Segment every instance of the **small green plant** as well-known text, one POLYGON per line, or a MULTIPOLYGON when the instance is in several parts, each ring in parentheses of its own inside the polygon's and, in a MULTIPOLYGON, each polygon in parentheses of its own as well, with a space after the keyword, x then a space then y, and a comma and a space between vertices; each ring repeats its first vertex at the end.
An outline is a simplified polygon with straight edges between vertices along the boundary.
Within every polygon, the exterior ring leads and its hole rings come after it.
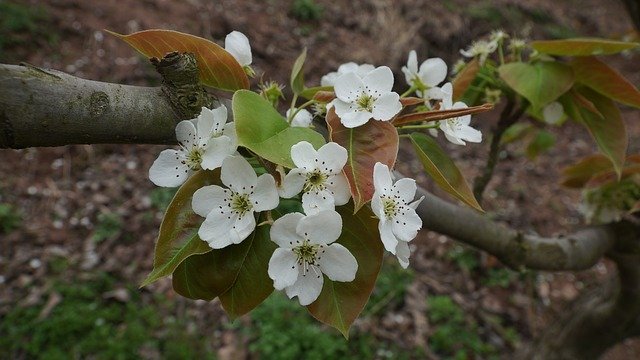
POLYGON ((49 43, 55 43, 57 40, 57 35, 45 24, 49 21, 49 17, 43 6, 34 6, 3 1, 0 4, 0 51, 6 47, 19 44, 28 44, 34 38, 40 37, 49 43))
POLYGON ((486 274, 482 281, 485 286, 491 287, 496 286, 500 287, 505 288, 509 287, 512 282, 517 278, 517 273, 507 268, 497 268, 493 269, 489 269, 486 274))
POLYGON ((384 309, 391 309, 401 305, 405 296, 406 290, 413 280, 414 274, 411 269, 402 269, 394 259, 388 259, 394 261, 387 261, 384 265, 381 271, 369 301, 363 312, 366 315, 373 315, 384 309))
POLYGON ((0 204, 0 233, 7 234, 12 231, 20 227, 22 217, 19 211, 9 204, 0 204))
POLYGON ((479 266, 478 253, 476 250, 458 245, 456 245, 447 252, 447 258, 455 262, 457 266, 461 269, 469 272, 478 268, 479 266))
POLYGON ((316 4, 314 0, 294 0, 291 10, 293 16, 300 20, 305 21, 313 21, 318 20, 322 17, 323 9, 322 5, 316 4))
POLYGON ((124 225, 122 219, 118 214, 114 213, 102 213, 98 215, 98 223, 95 232, 93 236, 94 241, 99 242, 117 235, 119 233, 120 233, 124 225))

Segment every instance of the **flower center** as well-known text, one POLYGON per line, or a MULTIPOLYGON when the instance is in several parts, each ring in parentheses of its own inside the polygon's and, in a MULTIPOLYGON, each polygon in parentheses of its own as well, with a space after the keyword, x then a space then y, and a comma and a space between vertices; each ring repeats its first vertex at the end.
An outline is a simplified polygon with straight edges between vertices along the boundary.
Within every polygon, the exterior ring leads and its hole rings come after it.
POLYGON ((305 192, 316 191, 320 191, 325 189, 325 183, 328 177, 328 175, 316 169, 311 172, 307 174, 307 178, 304 187, 303 191, 305 192))
POLYGON ((393 199, 385 197, 382 197, 382 203, 384 215, 389 219, 393 218, 397 213, 398 209, 398 205, 397 204, 393 199))
POLYGON ((311 244, 308 240, 304 240, 302 244, 298 246, 293 248, 292 250, 297 257, 297 262, 302 268, 304 277, 311 267, 318 277, 322 275, 314 268, 318 265, 319 255, 323 245, 317 244, 311 244))
POLYGON ((368 112, 372 112, 373 105, 375 100, 372 95, 364 94, 364 93, 356 100, 358 107, 359 105, 359 110, 363 110, 368 112))
POLYGON ((231 198, 231 202, 230 206, 232 210, 237 213, 242 217, 245 213, 252 210, 253 206, 249 198, 249 194, 242 194, 234 192, 231 198))
POLYGON ((186 163, 189 168, 193 170, 200 170, 201 167, 202 157, 204 150, 200 147, 198 146, 194 146, 188 153, 186 157, 186 163))

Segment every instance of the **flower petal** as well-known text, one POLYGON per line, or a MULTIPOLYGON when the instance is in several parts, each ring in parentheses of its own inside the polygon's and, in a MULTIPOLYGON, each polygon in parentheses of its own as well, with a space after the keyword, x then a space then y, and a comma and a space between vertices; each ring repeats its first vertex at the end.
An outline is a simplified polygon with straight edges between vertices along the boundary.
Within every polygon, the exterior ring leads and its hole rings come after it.
POLYGON ((407 204, 414 199, 417 188, 416 183, 414 179, 406 178, 402 178, 397 181, 393 186, 393 195, 398 197, 402 203, 407 204))
POLYGON ((337 240, 342 231, 342 219, 340 215, 333 210, 325 210, 313 215, 309 215, 301 219, 296 228, 296 232, 310 241, 311 243, 325 245, 329 244, 337 240))
POLYGON ((402 110, 402 105, 399 100, 399 95, 396 93, 387 93, 376 99, 373 105, 372 110, 372 114, 374 119, 382 121, 387 121, 392 118, 402 110))
POLYGON ((247 160, 240 156, 227 156, 222 164, 221 171, 221 182, 236 192, 244 194, 249 192, 251 187, 256 185, 257 181, 257 175, 247 160))
POLYGON ((374 167, 373 179, 375 191, 381 195, 387 195, 391 193, 392 189, 392 183, 391 174, 387 165, 377 162, 374 167))
POLYGON ((315 161, 317 157, 317 152, 309 142, 305 141, 301 141, 291 147, 291 158, 294 163, 298 168, 302 168, 308 171, 315 169, 315 161))
POLYGON ((345 113, 341 115, 336 111, 336 115, 340 116, 340 120, 343 125, 348 128, 354 128, 363 125, 369 121, 373 117, 372 113, 365 111, 354 111, 345 113))
POLYGON ((229 52, 240 64, 242 66, 246 66, 252 64, 252 56, 251 49, 248 38, 242 33, 238 31, 233 31, 226 36, 225 41, 225 50, 229 52))
POLYGON ((424 194, 423 196, 418 199, 414 201, 407 205, 410 207, 414 209, 415 210, 425 198, 424 194))
MULTIPOLYGON (((313 117, 311 113, 305 109, 300 109, 293 118, 290 125, 292 127, 308 127, 310 126, 313 119, 313 117)), ((291 109, 288 109, 286 113, 287 119, 290 115, 291 109)))
POLYGON ((216 185, 208 185, 210 186, 205 186, 199 189, 193 194, 192 203, 192 208, 196 214, 205 217, 214 209, 219 212, 225 212, 229 210, 227 203, 228 195, 226 194, 230 191, 216 185))
POLYGON ((431 87, 435 86, 445 80, 447 73, 447 66, 445 62, 440 58, 430 58, 423 62, 420 67, 419 72, 420 77, 423 83, 428 86, 431 87))
POLYGON ((324 274, 326 274, 328 278, 334 281, 349 282, 354 280, 357 271, 358 265, 355 257, 351 254, 347 248, 340 244, 334 243, 321 250, 321 254, 318 260, 320 268, 324 274))
POLYGON ((345 148, 334 142, 329 142, 317 150, 316 167, 326 173, 336 174, 341 173, 343 168, 347 161, 348 155, 347 151, 345 148))
POLYGON ((307 179, 307 172, 303 169, 297 168, 290 171, 285 177, 282 184, 280 191, 280 196, 284 198, 290 198, 300 193, 302 190, 307 179))
POLYGON ((460 138, 467 141, 475 143, 480 143, 482 140, 482 133, 479 131, 469 126, 464 126, 459 129, 459 130, 457 134, 459 138, 460 138))
POLYGON ((281 247, 290 249, 304 240, 296 231, 297 225, 304 216, 303 214, 297 212, 289 213, 277 219, 270 228, 270 239, 281 247))
POLYGON ((310 215, 316 214, 321 211, 326 210, 334 210, 335 206, 334 199, 330 192, 326 190, 321 191, 304 193, 302 197, 302 206, 305 214, 310 215))
POLYGON ((388 221, 383 217, 380 221, 378 227, 381 236, 381 240, 386 250, 394 254, 396 253, 396 248, 398 243, 398 239, 396 237, 393 233, 392 221, 388 221))
POLYGON ((229 212, 225 212, 211 211, 207 216, 207 217, 198 230, 198 234, 202 240, 208 242, 213 249, 220 249, 232 244, 234 239, 229 236, 230 230, 237 219, 237 215, 229 212))
POLYGON ((257 182, 252 194, 249 195, 250 200, 252 201, 253 207, 256 212, 274 209, 279 205, 279 197, 273 176, 269 174, 264 174, 257 178, 257 182))
POLYGON ((375 69, 367 74, 362 80, 363 83, 369 94, 377 98, 388 93, 392 90, 394 80, 392 71, 389 67, 385 66, 380 66, 375 69))
POLYGON ((418 232, 422 227, 422 221, 415 211, 415 210, 407 206, 401 206, 398 210, 398 214, 394 217, 392 226, 394 235, 400 240, 405 241, 411 241, 416 237, 418 232))
POLYGON ((334 200, 334 204, 338 207, 347 203, 351 197, 351 193, 346 177, 343 173, 340 173, 335 175, 330 176, 327 180, 327 189, 332 193, 334 200))
POLYGON ((337 99, 338 99, 347 103, 351 103, 354 102, 363 94, 365 86, 362 79, 359 76, 352 72, 348 72, 340 76, 335 80, 334 89, 337 99))
POLYGON ((416 76, 418 71, 417 55, 415 50, 411 50, 408 56, 407 66, 402 68, 402 72, 405 74, 405 78, 407 85, 412 86, 413 80, 416 76))
POLYGON ((294 252, 289 249, 281 248, 277 248, 274 252, 270 259, 268 267, 268 275, 274 282, 274 289, 281 290, 292 285, 296 282, 299 273, 298 270, 297 257, 294 252))
POLYGON ((244 240, 255 230, 256 224, 255 218, 253 212, 246 212, 242 217, 238 217, 236 221, 232 226, 229 232, 231 239, 232 243, 237 244, 244 240))
POLYGON ((171 149, 167 149, 162 151, 149 169, 149 178, 155 185, 165 187, 176 187, 184 183, 191 173, 192 172, 184 162, 184 155, 179 151, 171 149))
POLYGON ((373 195, 371 201, 371 208, 375 216, 379 219, 383 219, 384 217, 384 211, 382 204, 382 200, 379 193, 376 190, 373 195))
POLYGON ((406 269, 407 268, 409 264, 410 250, 408 243, 409 242, 399 241, 397 246, 396 249, 396 255, 399 262, 402 268, 406 269))
POLYGON ((236 151, 231 146, 231 139, 223 134, 222 136, 211 138, 202 156, 201 167, 204 169, 212 170, 221 167, 224 159, 236 151))
POLYGON ((194 123, 190 120, 183 120, 177 124, 176 129, 176 138, 179 144, 185 148, 190 149, 197 144, 196 139, 197 141, 196 129, 194 123))
POLYGON ((316 300, 321 292, 323 284, 324 278, 321 273, 317 274, 311 270, 307 271, 306 274, 303 274, 303 269, 299 267, 297 281, 292 285, 285 288, 286 293, 290 299, 298 295, 298 298, 300 305, 305 306, 310 304, 316 300))
POLYGON ((231 142, 230 148, 234 151, 237 149, 237 136, 235 126, 235 122, 229 122, 224 125, 223 133, 222 134, 230 138, 231 142))

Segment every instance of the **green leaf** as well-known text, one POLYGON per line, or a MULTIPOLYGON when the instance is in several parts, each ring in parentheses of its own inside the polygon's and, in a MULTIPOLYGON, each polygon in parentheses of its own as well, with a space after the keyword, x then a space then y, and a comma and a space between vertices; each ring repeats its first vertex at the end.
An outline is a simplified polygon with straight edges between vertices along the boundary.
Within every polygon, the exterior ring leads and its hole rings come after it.
POLYGON ((382 264, 383 246, 379 236, 377 220, 373 218, 373 214, 368 207, 363 208, 354 215, 353 202, 336 209, 343 218, 343 228, 341 236, 337 241, 348 249, 356 259, 358 266, 355 280, 351 282, 335 282, 330 280, 325 276, 323 288, 317 300, 306 307, 310 313, 318 320, 337 329, 347 338, 350 326, 362 311, 370 296, 382 264))
POLYGON ((618 72, 610 67, 605 63, 594 57, 579 57, 572 60, 570 64, 574 71, 577 81, 586 85, 603 95, 621 103, 638 108, 640 108, 640 91, 631 83, 618 72))
POLYGON ((525 152, 528 158, 533 160, 539 155, 544 152, 548 150, 556 144, 555 136, 551 133, 543 130, 539 130, 528 145, 525 152))
POLYGON ((348 153, 348 161, 344 168, 344 172, 349 184, 352 197, 357 211, 372 198, 374 192, 373 177, 373 169, 376 162, 380 162, 392 169, 395 163, 398 151, 399 141, 398 132, 390 122, 370 120, 365 124, 356 128, 347 128, 343 125, 333 108, 327 114, 326 120, 329 130, 330 139, 345 148, 348 153))
POLYGON ((332 92, 334 87, 330 86, 316 86, 318 87, 305 88, 300 94, 301 97, 309 100, 313 98, 316 94, 317 93, 323 91, 328 91, 332 92))
POLYGON ((415 150, 426 171, 443 190, 452 195, 463 202, 479 211, 483 211, 462 174, 455 164, 440 147, 433 138, 421 133, 412 133, 410 137, 415 150))
POLYGON ((198 236, 192 234, 196 231, 200 218, 192 211, 191 202, 194 192, 204 186, 219 182, 219 170, 214 171, 199 171, 189 178, 180 188, 175 195, 167 209, 160 227, 159 235, 156 244, 154 258, 154 269, 143 282, 140 286, 145 286, 173 273, 177 266, 188 257, 195 254, 201 254, 211 250, 207 243, 201 240, 198 236))
POLYGON ((574 82, 574 78, 572 70, 568 65, 556 62, 541 61, 533 64, 518 62, 510 63, 500 66, 498 70, 500 76, 513 90, 527 99, 535 110, 539 110, 540 108, 557 99, 571 88, 574 82))
POLYGON ((588 109, 577 104, 569 98, 565 98, 561 99, 564 107, 569 116, 586 127, 596 142, 599 150, 613 163, 614 169, 619 178, 625 161, 625 156, 628 144, 628 140, 625 125, 621 117, 619 110, 613 102, 613 101, 589 88, 580 88, 576 91, 594 105, 603 118, 600 117, 588 109))
POLYGON ((107 32, 123 40, 142 54, 150 58, 162 58, 168 53, 175 51, 194 54, 197 61, 200 79, 203 84, 217 88, 232 91, 249 88, 249 80, 242 67, 233 56, 220 46, 209 40, 188 34, 170 30, 151 29, 127 35, 122 35, 109 31, 107 32))
POLYGON ((301 141, 308 141, 316 148, 321 147, 325 142, 323 137, 317 132, 309 128, 297 127, 290 127, 286 120, 273 108, 269 102, 256 93, 246 90, 241 90, 234 93, 232 105, 239 145, 247 148, 259 156, 279 165, 291 168, 295 167, 290 156, 291 147, 301 141))
POLYGON ((291 88, 294 94, 298 95, 302 93, 305 87, 304 85, 304 81, 302 69, 305 61, 307 52, 306 47, 296 60, 292 68, 291 76, 290 81, 291 88))
POLYGON ((531 46, 536 50, 540 52, 552 55, 567 56, 580 56, 603 55, 615 54, 623 51, 635 48, 640 44, 631 42, 625 42, 594 38, 571 38, 573 39, 536 41, 531 42, 531 46))
POLYGON ((611 170, 613 170, 612 162, 608 158, 601 154, 595 154, 582 159, 575 164, 563 169, 561 183, 563 186, 573 188, 581 188, 585 186, 593 176, 599 173, 611 170))

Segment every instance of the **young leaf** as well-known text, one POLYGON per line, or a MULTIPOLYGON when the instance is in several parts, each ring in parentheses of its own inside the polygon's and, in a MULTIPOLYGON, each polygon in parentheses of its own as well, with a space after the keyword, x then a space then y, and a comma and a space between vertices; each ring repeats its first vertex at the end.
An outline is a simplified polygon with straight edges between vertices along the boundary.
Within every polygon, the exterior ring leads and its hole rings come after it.
POLYGON ((415 150, 426 171, 442 189, 476 210, 483 212, 483 210, 473 194, 473 193, 460 171, 455 164, 440 147, 433 138, 421 133, 412 133, 410 137, 415 150))
POLYGON ((355 214, 352 201, 345 206, 336 209, 342 217, 344 226, 341 235, 337 242, 347 248, 356 259, 358 266, 355 280, 351 282, 334 282, 325 277, 323 287, 318 299, 307 307, 310 313, 318 320, 339 330, 347 338, 351 325, 361 312, 366 304, 373 289, 382 264, 383 248, 378 231, 377 221, 373 218, 373 214, 367 206, 355 214))
POLYGON ((344 172, 348 180, 354 204, 355 211, 357 211, 372 198, 374 192, 373 177, 373 169, 376 162, 380 162, 392 169, 398 153, 399 139, 397 131, 389 121, 370 120, 366 124, 356 128, 347 128, 340 122, 340 118, 336 115, 333 108, 327 113, 326 120, 329 130, 330 139, 348 150, 348 161, 344 168, 344 172))
POLYGON ((494 104, 486 103, 481 105, 457 109, 437 110, 416 113, 412 113, 400 116, 393 120, 393 125, 397 127, 417 122, 430 121, 436 121, 453 118, 460 117, 460 116, 477 114, 492 110, 494 106, 494 104))
POLYGON ((528 145, 525 152, 528 158, 533 160, 539 155, 544 152, 548 150, 555 145, 555 136, 551 133, 544 130, 539 130, 528 145))
POLYGON ((173 51, 185 53, 193 53, 197 61, 201 80, 203 84, 220 89, 232 91, 249 88, 249 80, 242 67, 233 56, 220 46, 209 40, 188 34, 170 30, 161 30, 155 29, 137 32, 129 35, 124 35, 109 31, 109 33, 123 40, 142 54, 150 58, 154 57, 161 58, 173 51))
POLYGON ((603 95, 621 103, 638 108, 640 108, 640 91, 619 73, 600 60, 594 57, 578 57, 572 60, 570 64, 574 71, 577 81, 586 85, 603 95))
POLYGON ((571 88, 574 82, 574 76, 571 67, 557 62, 542 61, 532 64, 518 62, 510 63, 500 66, 498 70, 501 78, 516 92, 521 95, 529 101, 534 109, 537 110, 551 102, 557 99, 571 88))
POLYGON ((613 170, 612 162, 608 158, 601 154, 597 154, 586 157, 575 164, 565 168, 562 173, 563 177, 561 180, 561 185, 571 188, 583 188, 593 176, 599 173, 606 171, 613 170))
POLYGON ((480 67, 478 59, 474 57, 470 62, 466 64, 464 68, 457 74, 452 83, 453 87, 453 97, 454 101, 460 100, 472 83, 479 71, 480 67))
POLYGON ((308 100, 313 99, 316 95, 317 93, 322 92, 332 92, 334 87, 330 86, 316 86, 318 87, 305 88, 300 94, 301 97, 308 100))
POLYGON ((233 95, 232 105, 239 145, 248 148, 259 156, 268 160, 273 163, 290 168, 295 167, 290 157, 291 147, 301 141, 308 141, 316 148, 321 147, 325 142, 323 137, 317 132, 309 128, 299 127, 290 127, 286 120, 275 110, 269 102, 256 93, 246 90, 240 90, 233 95))
POLYGON ((613 164, 614 169, 619 178, 624 163, 628 140, 625 125, 616 106, 613 101, 588 88, 581 88, 577 91, 594 105, 598 111, 605 118, 602 118, 585 108, 578 105, 569 99, 563 98, 563 105, 568 114, 574 119, 585 126, 595 140, 599 149, 613 164))
POLYGON ((298 95, 303 92, 305 87, 304 84, 304 79, 302 70, 306 57, 307 49, 306 51, 306 47, 296 60, 292 68, 291 76, 290 81, 291 88, 294 94, 298 95))
POLYGON ((188 257, 195 254, 201 254, 211 250, 207 243, 201 240, 198 236, 192 234, 197 230, 198 216, 192 211, 191 202, 193 193, 201 187, 215 183, 219 181, 220 171, 199 171, 189 178, 180 188, 175 195, 167 209, 161 224, 155 250, 153 270, 140 286, 145 286, 173 273, 177 266, 188 257))
POLYGON ((552 55, 567 56, 580 56, 603 55, 613 54, 637 47, 640 44, 631 42, 625 42, 594 38, 572 38, 574 39, 555 40, 535 41, 531 42, 531 46, 536 50, 540 52, 552 55))

